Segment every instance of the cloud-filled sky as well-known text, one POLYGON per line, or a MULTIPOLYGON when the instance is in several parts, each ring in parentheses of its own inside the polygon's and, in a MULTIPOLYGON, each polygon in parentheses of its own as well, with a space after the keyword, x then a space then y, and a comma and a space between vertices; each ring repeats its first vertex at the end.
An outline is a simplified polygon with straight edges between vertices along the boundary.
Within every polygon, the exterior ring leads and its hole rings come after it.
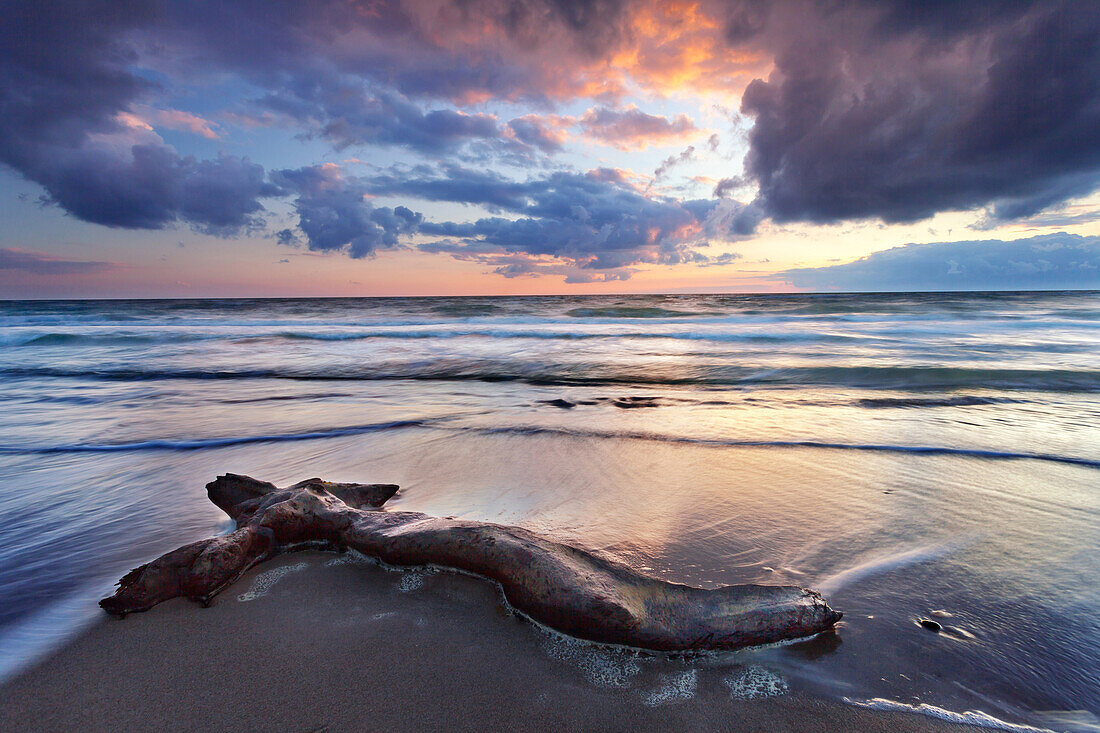
POLYGON ((1063 1, 922 2, 917 0, 226 0, 12 0, 0 30, 0 297, 251 295, 359 295, 590 292, 1100 288, 1100 4, 1063 1))

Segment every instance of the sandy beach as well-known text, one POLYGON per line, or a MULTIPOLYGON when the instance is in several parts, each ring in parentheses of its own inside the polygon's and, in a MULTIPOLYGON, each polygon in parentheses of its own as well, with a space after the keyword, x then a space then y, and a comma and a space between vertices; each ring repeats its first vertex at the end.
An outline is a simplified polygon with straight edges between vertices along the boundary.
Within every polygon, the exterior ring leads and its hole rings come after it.
POLYGON ((0 688, 0 728, 7 730, 275 730, 279 731, 410 730, 693 730, 800 731, 809 730, 930 731, 960 728, 918 715, 881 713, 809 696, 760 669, 739 664, 735 655, 688 661, 636 656, 626 651, 576 643, 547 633, 506 610, 494 585, 451 573, 390 572, 348 556, 309 551, 285 555, 252 570, 205 609, 180 599, 120 620, 105 618, 63 649, 0 688))

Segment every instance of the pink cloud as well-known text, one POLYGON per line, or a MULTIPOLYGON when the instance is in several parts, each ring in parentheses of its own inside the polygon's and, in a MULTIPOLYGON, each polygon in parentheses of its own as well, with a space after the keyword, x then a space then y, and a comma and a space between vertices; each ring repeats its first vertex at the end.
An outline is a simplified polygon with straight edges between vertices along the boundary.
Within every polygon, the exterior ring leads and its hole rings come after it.
POLYGON ((144 117, 153 122, 154 126, 196 134, 208 139, 220 139, 220 135, 216 130, 216 124, 198 115, 180 110, 174 109, 149 110, 144 117))
POLYGON ((683 114, 671 119, 663 116, 648 114, 632 105, 622 109, 590 108, 577 122, 587 138, 626 151, 671 144, 692 136, 700 132, 691 119, 683 114))

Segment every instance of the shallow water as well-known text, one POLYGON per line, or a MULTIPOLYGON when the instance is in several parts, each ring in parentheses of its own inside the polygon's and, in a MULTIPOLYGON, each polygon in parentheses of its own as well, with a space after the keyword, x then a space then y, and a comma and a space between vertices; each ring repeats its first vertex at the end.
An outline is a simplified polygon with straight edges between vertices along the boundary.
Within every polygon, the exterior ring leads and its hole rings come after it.
MULTIPOLYGON (((749 652, 748 657, 786 680, 835 696, 985 712, 1004 720, 1085 731, 1100 714, 1100 301, 1095 292, 987 295, 683 296, 0 303, 0 508, 0 663, 11 671, 92 616, 94 597, 130 567, 188 541, 226 529, 227 519, 205 499, 204 483, 228 470, 283 483, 308 477, 400 483, 391 507, 521 525, 615 558, 658 577, 707 587, 736 582, 793 583, 821 588, 846 616, 838 634, 797 647, 749 652), (917 624, 935 610, 944 630, 936 634, 917 624)), ((670 694, 690 683, 670 679, 670 694)))

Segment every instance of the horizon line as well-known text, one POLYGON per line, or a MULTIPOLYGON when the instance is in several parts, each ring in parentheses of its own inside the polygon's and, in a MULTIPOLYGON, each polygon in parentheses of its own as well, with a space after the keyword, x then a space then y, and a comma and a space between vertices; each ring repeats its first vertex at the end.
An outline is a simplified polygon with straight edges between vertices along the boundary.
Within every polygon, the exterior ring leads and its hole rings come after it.
POLYGON ((657 296, 671 297, 682 296, 729 296, 736 295, 775 298, 797 296, 877 295, 996 295, 1038 293, 1100 293, 1100 288, 1060 288, 1056 289, 917 290, 811 291, 787 292, 730 291, 674 292, 665 291, 608 293, 571 293, 455 295, 434 294, 430 295, 355 295, 279 296, 275 295, 257 296, 127 297, 66 297, 0 298, 0 303, 67 301, 204 301, 227 300, 338 300, 385 299, 528 298, 591 298, 657 296))

